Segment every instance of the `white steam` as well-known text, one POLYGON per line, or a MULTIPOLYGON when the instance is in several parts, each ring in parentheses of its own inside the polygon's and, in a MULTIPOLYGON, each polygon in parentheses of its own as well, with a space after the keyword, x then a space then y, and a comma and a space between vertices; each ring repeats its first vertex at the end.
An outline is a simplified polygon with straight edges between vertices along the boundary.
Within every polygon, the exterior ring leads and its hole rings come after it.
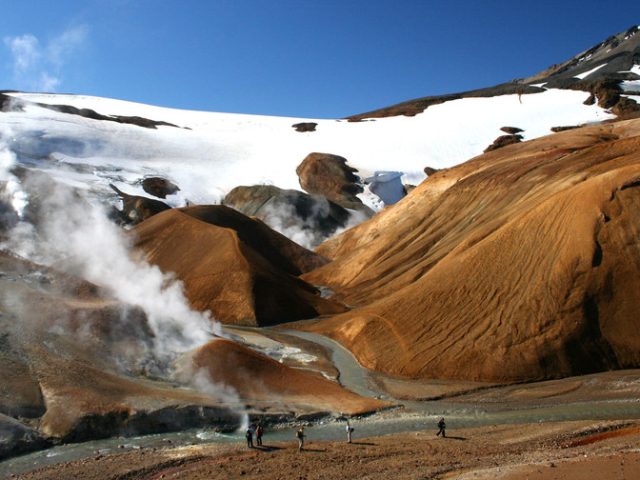
POLYGON ((334 229, 321 227, 324 222, 330 223, 331 208, 328 200, 320 197, 314 197, 311 210, 306 218, 302 218, 293 205, 281 202, 269 202, 263 206, 259 214, 261 219, 270 227, 296 243, 308 249, 313 249, 327 239, 359 224, 368 219, 368 215, 363 212, 347 209, 349 216, 345 224, 341 227, 337 222, 334 229))
POLYGON ((22 189, 19 181, 11 171, 16 164, 16 159, 14 153, 7 148, 4 142, 7 139, 11 138, 12 132, 5 126, 0 126, 0 200, 11 206, 18 217, 22 218, 24 210, 28 203, 27 195, 22 189))
POLYGON ((119 229, 107 219, 105 212, 100 207, 80 201, 68 191, 58 191, 51 201, 51 210, 45 221, 44 229, 49 259, 55 259, 56 268, 64 267, 94 283, 106 288, 121 302, 142 308, 146 314, 150 327, 154 334, 155 353, 161 359, 171 358, 175 354, 200 346, 210 339, 212 329, 219 333, 219 325, 211 319, 209 315, 191 310, 183 292, 182 284, 170 276, 162 273, 158 267, 150 265, 140 258, 132 259, 129 244, 119 229))
MULTIPOLYGON (((115 298, 126 305, 139 307, 145 312, 149 326, 153 334, 153 355, 159 366, 165 365, 178 354, 199 346, 210 340, 212 335, 222 333, 219 324, 206 313, 195 312, 191 309, 183 292, 182 284, 170 275, 164 274, 158 267, 150 265, 140 257, 136 258, 132 255, 128 239, 122 231, 108 219, 105 210, 91 201, 81 192, 53 183, 48 176, 27 177, 25 188, 28 192, 37 192, 39 199, 31 214, 36 218, 36 226, 24 220, 19 221, 9 233, 9 237, 0 247, 41 264, 52 266, 56 269, 79 276, 104 288, 115 298)), ((15 156, 4 144, 0 143, 0 180, 5 182, 4 192, 21 218, 29 200, 18 179, 9 171, 15 164, 15 156)))

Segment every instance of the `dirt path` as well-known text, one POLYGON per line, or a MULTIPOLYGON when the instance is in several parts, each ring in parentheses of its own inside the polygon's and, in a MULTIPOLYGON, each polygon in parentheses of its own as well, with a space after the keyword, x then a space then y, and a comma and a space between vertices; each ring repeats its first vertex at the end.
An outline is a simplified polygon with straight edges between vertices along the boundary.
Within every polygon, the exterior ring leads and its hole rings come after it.
POLYGON ((432 431, 354 439, 353 445, 342 442, 314 442, 311 434, 305 451, 298 453, 294 441, 274 444, 264 441, 268 448, 247 450, 243 445, 205 445, 179 448, 145 449, 61 464, 13 477, 26 480, 80 478, 88 480, 163 479, 231 479, 240 478, 268 480, 283 479, 327 480, 348 478, 385 479, 429 479, 433 478, 478 479, 501 478, 562 479, 595 478, 640 479, 640 422, 573 422, 485 427, 449 432, 450 438, 437 438, 432 431))

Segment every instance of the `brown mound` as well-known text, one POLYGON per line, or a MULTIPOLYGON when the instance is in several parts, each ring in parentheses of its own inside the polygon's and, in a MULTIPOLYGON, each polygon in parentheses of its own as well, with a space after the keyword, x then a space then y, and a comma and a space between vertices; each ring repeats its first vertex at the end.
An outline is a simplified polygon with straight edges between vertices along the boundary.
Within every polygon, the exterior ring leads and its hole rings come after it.
POLYGON ((192 306, 201 311, 210 310, 216 318, 223 322, 247 325, 267 325, 345 311, 344 307, 334 302, 321 298, 315 288, 294 276, 326 262, 321 257, 297 245, 259 221, 251 219, 226 206, 198 206, 166 211, 147 220, 134 229, 135 245, 144 251, 148 260, 166 272, 173 272, 184 282, 185 292, 192 306))
POLYGON ((300 407, 322 411, 341 412, 348 414, 356 414, 378 410, 389 404, 373 399, 365 398, 347 390, 317 373, 290 367, 262 354, 231 341, 222 339, 213 341, 198 349, 192 358, 193 364, 197 369, 206 368, 211 379, 216 382, 230 386, 246 401, 281 403, 287 406, 293 406, 297 411, 300 407))
POLYGON ((535 380, 640 365, 640 340, 637 311, 640 301, 640 140, 640 121, 634 120, 572 130, 485 154, 460 166, 432 175, 398 205, 383 211, 373 219, 320 246, 318 252, 336 260, 302 278, 333 288, 341 300, 359 307, 337 317, 321 320, 307 328, 332 336, 347 346, 366 367, 404 376, 497 381, 535 380))

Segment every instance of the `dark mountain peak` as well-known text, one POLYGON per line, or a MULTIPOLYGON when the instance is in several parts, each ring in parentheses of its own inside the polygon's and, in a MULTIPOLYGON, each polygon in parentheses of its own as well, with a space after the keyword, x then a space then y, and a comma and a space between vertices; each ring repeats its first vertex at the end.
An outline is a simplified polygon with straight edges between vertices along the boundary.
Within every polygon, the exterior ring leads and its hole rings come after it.
POLYGON ((520 81, 526 84, 545 82, 558 83, 558 80, 579 79, 587 79, 591 81, 614 78, 618 80, 636 79, 640 76, 629 72, 634 65, 640 64, 640 26, 633 26, 625 31, 609 37, 600 43, 562 63, 553 65, 542 72, 520 81))

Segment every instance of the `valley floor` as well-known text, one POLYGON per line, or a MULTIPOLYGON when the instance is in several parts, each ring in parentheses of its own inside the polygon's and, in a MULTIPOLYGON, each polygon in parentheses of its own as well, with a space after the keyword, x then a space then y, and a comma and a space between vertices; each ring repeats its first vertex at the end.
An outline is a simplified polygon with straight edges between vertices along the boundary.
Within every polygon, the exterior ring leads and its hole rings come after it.
POLYGON ((640 421, 580 421, 517 425, 489 426, 448 431, 448 438, 438 438, 432 430, 354 439, 352 444, 336 441, 314 441, 311 429, 305 451, 299 453, 294 440, 286 442, 270 442, 267 434, 263 449, 249 449, 243 444, 223 445, 219 444, 130 450, 56 465, 10 477, 25 480, 81 478, 86 480, 163 479, 223 479, 240 478, 270 480, 275 479, 344 479, 355 478, 378 479, 493 479, 578 479, 591 478, 614 479, 640 479, 640 421))

